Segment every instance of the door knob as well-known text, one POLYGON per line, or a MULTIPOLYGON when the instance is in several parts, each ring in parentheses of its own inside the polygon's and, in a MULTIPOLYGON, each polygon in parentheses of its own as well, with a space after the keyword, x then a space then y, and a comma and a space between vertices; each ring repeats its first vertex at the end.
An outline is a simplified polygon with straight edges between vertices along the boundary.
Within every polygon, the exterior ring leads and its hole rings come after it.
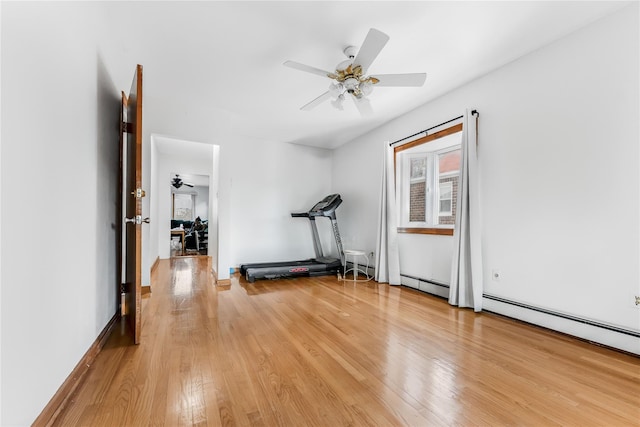
POLYGON ((150 223, 150 219, 151 218, 147 217, 143 219, 141 215, 137 215, 133 218, 126 218, 125 216, 125 223, 131 223, 137 225, 139 225, 143 223, 150 223))

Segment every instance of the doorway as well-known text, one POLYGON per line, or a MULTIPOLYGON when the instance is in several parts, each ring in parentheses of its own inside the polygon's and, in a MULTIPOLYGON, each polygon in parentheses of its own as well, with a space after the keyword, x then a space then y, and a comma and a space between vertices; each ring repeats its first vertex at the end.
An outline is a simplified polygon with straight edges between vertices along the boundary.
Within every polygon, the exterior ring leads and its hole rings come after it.
MULTIPOLYGON (((212 267, 217 266, 218 244, 217 219, 219 167, 219 146, 206 143, 190 141, 159 135, 151 135, 151 191, 150 205, 151 217, 157 220, 151 222, 149 241, 149 259, 151 265, 158 259, 168 259, 171 255, 171 231, 173 224, 175 194, 192 194, 198 192, 192 189, 197 187, 207 187, 207 196, 196 196, 194 200, 193 213, 206 211, 207 221, 207 231, 206 254, 212 258, 212 267), (177 188, 172 184, 177 174, 183 184, 177 188), (195 186, 188 187, 185 182, 195 186)), ((182 203, 189 199, 178 195, 178 202, 182 203)), ((188 239, 185 243, 185 250, 188 248, 188 239)))
POLYGON ((209 187, 210 179, 208 175, 191 174, 185 173, 181 174, 176 172, 169 177, 168 182, 171 192, 171 228, 169 237, 170 241, 170 257, 181 256, 208 255, 208 238, 210 194, 209 187))

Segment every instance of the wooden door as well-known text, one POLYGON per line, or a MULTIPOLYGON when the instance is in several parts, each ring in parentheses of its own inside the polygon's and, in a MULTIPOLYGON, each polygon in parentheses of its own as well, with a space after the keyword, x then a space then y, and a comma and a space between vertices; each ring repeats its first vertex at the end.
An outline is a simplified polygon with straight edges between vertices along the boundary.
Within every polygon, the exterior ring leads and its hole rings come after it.
POLYGON ((148 218, 142 220, 142 199, 144 195, 142 188, 142 65, 137 65, 128 99, 123 95, 123 105, 126 104, 125 119, 123 126, 124 143, 123 192, 125 238, 123 243, 125 255, 124 266, 124 312, 131 330, 135 344, 139 344, 141 333, 141 274, 142 240, 142 222, 148 222, 148 218))

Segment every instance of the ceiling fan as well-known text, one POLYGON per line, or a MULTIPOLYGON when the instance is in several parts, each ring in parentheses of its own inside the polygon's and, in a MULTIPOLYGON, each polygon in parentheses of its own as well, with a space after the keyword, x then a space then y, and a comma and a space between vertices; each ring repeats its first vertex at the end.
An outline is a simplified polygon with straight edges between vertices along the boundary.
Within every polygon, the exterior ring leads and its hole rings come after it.
POLYGON ((194 187, 194 185, 183 181, 179 176, 177 173, 176 176, 172 179, 171 184, 171 185, 177 189, 181 188, 184 185, 188 187, 194 187))
POLYGON ((339 110, 343 110, 343 102, 346 97, 351 97, 361 115, 366 116, 373 114, 368 98, 372 91, 374 86, 399 87, 419 87, 423 85, 426 79, 426 73, 392 74, 367 75, 368 69, 388 41, 389 36, 378 30, 371 27, 359 51, 353 46, 349 46, 344 49, 344 54, 349 58, 337 64, 335 72, 330 72, 293 61, 287 61, 282 65, 332 79, 329 90, 303 106, 301 110, 309 111, 325 101, 332 98, 332 105, 339 110))

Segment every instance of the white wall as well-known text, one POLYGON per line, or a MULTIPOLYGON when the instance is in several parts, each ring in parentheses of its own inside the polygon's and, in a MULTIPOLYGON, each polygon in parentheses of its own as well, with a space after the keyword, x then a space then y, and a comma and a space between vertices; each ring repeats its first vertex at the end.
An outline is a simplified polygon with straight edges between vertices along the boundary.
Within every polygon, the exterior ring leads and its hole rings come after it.
POLYGON ((376 238, 376 228, 378 217, 378 203, 381 184, 381 170, 383 164, 384 140, 374 132, 355 141, 341 147, 333 152, 333 162, 332 191, 341 195, 343 202, 336 214, 338 218, 344 249, 363 249, 368 253, 375 250, 376 238))
MULTIPOLYGON (((336 150, 334 154, 334 190, 355 199, 345 211, 346 234, 364 249, 373 248, 383 144, 460 115, 466 106, 480 111, 479 155, 483 224, 484 292, 510 300, 635 331, 640 331, 640 313, 632 298, 640 292, 639 257, 639 84, 638 4, 633 4, 617 13, 472 82, 336 150), (501 269, 502 277, 499 282, 490 280, 491 269, 501 269), (366 161, 351 161, 363 157, 366 161)), ((400 235, 401 273, 448 283, 452 244, 448 237, 400 235)), ((640 352, 639 340, 630 338, 626 350, 640 352)), ((609 344, 605 332, 591 339, 609 344)))
POLYGON ((100 19, 101 7, 73 4, 2 3, 2 127, 1 131, 2 267, 2 368, 2 426, 30 425, 48 402, 117 310, 116 248, 115 243, 118 159, 118 126, 121 90, 112 82, 109 70, 101 55, 100 40, 108 40, 108 30, 100 19))
POLYGON ((194 186, 193 188, 196 193, 195 211, 196 217, 200 217, 202 221, 203 220, 207 220, 209 216, 209 186, 194 186))
MULTIPOLYGON (((230 249, 230 267, 237 267, 240 263, 277 261, 312 258, 314 254, 308 219, 291 218, 290 212, 308 211, 315 203, 331 193, 331 151, 276 142, 239 140, 231 148, 231 162, 234 172, 231 184, 232 189, 230 203, 232 220, 229 224, 232 238, 230 249)), ((323 246, 329 250, 331 241, 329 221, 317 220, 323 246)))
MULTIPOLYGON (((220 243, 219 242, 219 211, 218 207, 219 199, 219 176, 210 176, 210 183, 209 187, 210 195, 208 234, 208 254, 212 260, 212 271, 219 272, 219 262, 218 264, 220 243)), ((213 171, 220 171, 220 166, 219 157, 220 147, 216 145, 213 148, 212 158, 213 164, 213 171)))

